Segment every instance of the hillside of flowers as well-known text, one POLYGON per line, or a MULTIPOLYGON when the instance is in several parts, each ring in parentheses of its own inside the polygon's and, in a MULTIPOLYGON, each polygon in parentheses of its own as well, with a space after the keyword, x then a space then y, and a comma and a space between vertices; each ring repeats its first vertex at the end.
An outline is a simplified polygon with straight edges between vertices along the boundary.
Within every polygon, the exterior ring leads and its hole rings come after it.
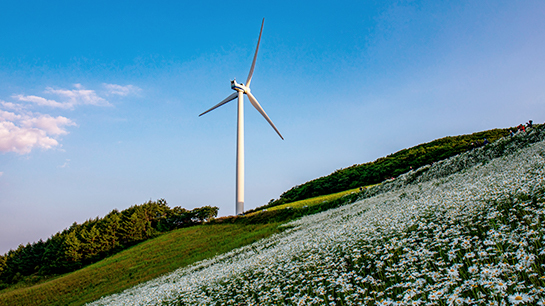
POLYGON ((492 144, 413 171, 366 191, 358 201, 332 210, 302 218, 287 225, 288 229, 280 234, 170 274, 112 296, 102 298, 90 305, 545 305, 545 231, 543 227, 545 211, 545 133, 541 127, 499 140, 492 144))

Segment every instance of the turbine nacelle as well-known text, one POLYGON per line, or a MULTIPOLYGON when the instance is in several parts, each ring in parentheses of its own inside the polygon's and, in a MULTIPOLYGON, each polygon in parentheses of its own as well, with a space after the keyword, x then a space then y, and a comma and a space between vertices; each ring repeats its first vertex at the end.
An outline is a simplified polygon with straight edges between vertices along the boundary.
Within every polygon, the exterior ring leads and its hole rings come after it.
POLYGON ((231 81, 231 89, 236 90, 236 91, 245 93, 250 92, 250 88, 241 83, 240 84, 236 82, 236 79, 235 79, 231 81))

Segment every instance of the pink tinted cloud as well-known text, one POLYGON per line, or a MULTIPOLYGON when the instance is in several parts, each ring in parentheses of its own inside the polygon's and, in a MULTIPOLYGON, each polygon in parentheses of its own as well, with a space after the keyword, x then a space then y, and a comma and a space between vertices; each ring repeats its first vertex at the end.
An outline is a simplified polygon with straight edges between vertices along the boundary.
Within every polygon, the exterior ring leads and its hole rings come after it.
POLYGON ((54 137, 60 135, 67 134, 65 127, 75 125, 75 123, 69 119, 61 116, 53 117, 46 115, 28 113, 22 114, 16 114, 11 112, 0 110, 0 152, 14 152, 20 154, 29 154, 34 148, 51 149, 59 145, 59 143, 54 137))
POLYGON ((58 145, 58 141, 50 137, 48 137, 45 131, 35 128, 22 128, 16 125, 12 122, 4 121, 6 122, 0 122, 0 152, 15 152, 21 154, 25 154, 30 153, 33 148, 49 149, 58 145))
POLYGON ((62 127, 67 126, 73 126, 76 124, 69 119, 65 117, 60 116, 56 117, 52 117, 49 115, 40 115, 40 116, 23 120, 22 123, 24 126, 31 127, 35 127, 45 131, 51 135, 60 135, 69 133, 62 127))

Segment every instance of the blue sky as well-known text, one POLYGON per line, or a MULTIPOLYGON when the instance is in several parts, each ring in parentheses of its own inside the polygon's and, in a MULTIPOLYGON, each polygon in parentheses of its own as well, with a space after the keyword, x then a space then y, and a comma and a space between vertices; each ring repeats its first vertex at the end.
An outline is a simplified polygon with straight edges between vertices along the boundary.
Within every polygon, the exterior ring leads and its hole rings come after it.
POLYGON ((248 75, 263 16, 265 21, 261 45, 252 82, 252 91, 286 140, 282 141, 246 99, 245 105, 246 153, 246 210, 262 205, 291 187, 354 164, 367 162, 408 147, 449 135, 457 135, 533 121, 539 123, 545 122, 545 2, 537 1, 279 1, 261 4, 250 1, 158 1, 107 1, 14 1, 0 5, 0 254, 25 243, 45 239, 74 223, 163 197, 172 206, 191 208, 207 205, 220 206, 220 215, 235 214, 235 179, 236 103, 232 102, 204 116, 198 115, 231 94, 230 82, 235 76, 242 83, 248 75))

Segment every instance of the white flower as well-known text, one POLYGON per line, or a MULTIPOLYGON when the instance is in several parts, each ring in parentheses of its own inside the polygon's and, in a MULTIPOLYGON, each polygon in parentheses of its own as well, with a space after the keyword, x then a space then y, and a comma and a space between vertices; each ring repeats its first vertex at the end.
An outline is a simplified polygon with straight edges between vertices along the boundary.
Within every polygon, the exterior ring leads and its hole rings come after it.
POLYGON ((472 274, 474 274, 478 272, 479 270, 477 266, 476 265, 472 265, 474 266, 470 266, 468 269, 468 272, 472 274))
POLYGON ((515 305, 517 304, 529 302, 531 301, 531 297, 529 295, 522 293, 516 293, 512 295, 509 295, 508 299, 510 300, 508 301, 515 305))

